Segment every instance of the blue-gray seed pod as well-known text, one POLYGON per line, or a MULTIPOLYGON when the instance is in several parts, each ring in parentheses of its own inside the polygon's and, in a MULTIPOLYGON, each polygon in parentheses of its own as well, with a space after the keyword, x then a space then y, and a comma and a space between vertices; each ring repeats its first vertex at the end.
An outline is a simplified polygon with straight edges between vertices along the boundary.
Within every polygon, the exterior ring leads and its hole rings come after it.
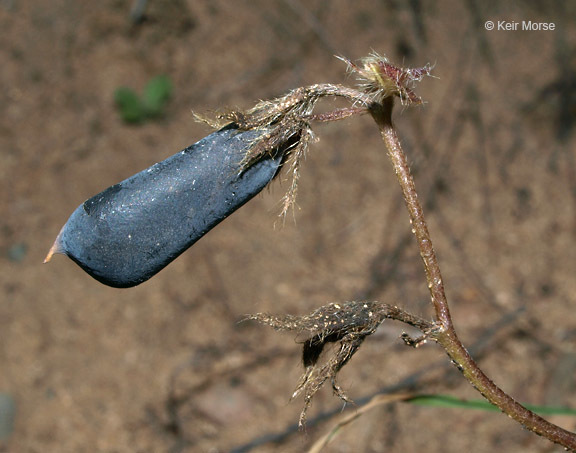
POLYGON ((242 169, 246 153, 255 140, 262 135, 263 131, 240 131, 232 124, 208 136, 177 154, 107 189, 86 201, 76 209, 61 230, 45 261, 49 261, 54 253, 66 254, 94 278, 107 285, 115 287, 131 287, 146 281, 166 266, 215 226, 261 191, 277 174, 287 151, 298 141, 295 135, 279 149, 273 150, 265 157, 246 169, 242 169))

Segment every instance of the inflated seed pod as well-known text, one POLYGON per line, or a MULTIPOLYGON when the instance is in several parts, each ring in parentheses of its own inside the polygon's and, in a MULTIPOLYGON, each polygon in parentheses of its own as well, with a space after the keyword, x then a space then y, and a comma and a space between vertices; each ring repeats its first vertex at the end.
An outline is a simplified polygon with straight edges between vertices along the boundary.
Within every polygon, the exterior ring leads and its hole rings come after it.
POLYGON ((232 124, 208 136, 177 154, 107 189, 86 201, 76 209, 61 230, 46 258, 45 263, 56 253, 66 254, 94 278, 107 285, 115 287, 131 287, 146 281, 166 266, 225 218, 261 191, 278 173, 284 154, 298 138, 294 137, 281 148, 243 171, 241 165, 247 150, 262 133, 261 131, 240 131, 232 124))

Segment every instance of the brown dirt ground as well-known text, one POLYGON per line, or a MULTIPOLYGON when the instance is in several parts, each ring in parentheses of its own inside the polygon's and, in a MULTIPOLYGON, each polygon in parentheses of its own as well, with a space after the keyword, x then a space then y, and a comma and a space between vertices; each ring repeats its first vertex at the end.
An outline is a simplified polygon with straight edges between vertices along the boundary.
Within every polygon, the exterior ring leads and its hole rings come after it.
MULTIPOLYGON (((425 316, 431 316, 423 273, 402 201, 376 128, 367 116, 317 128, 318 139, 303 168, 295 221, 278 222, 279 201, 288 184, 278 182, 218 227, 151 281, 133 289, 117 290, 99 284, 62 256, 43 266, 42 260, 66 217, 86 198, 200 139, 210 131, 192 120, 191 109, 203 112, 227 106, 250 107, 256 100, 276 96, 294 87, 319 82, 352 82, 334 53, 357 59, 374 49, 410 66, 434 62, 436 79, 426 79, 418 90, 428 104, 416 109, 396 109, 396 122, 410 158, 428 217, 459 332, 488 374, 521 402, 576 406, 576 279, 576 27, 576 3, 563 1, 477 2, 244 0, 150 0, 143 24, 129 23, 130 1, 2 0, 0 4, 0 179, 3 189, 0 194, 0 392, 11 395, 18 405, 13 434, 0 448, 4 452, 241 452, 304 452, 339 419, 342 404, 325 388, 313 403, 307 433, 294 430, 302 401, 288 401, 301 371, 295 336, 237 320, 251 312, 306 313, 327 302, 366 298, 397 303, 425 316), (168 74, 176 88, 164 120, 130 128, 121 122, 113 102, 114 89, 125 84, 139 90, 155 75, 168 74), (485 31, 484 22, 488 20, 555 22, 556 31, 485 31)), ((377 407, 341 431, 325 452, 426 452, 562 451, 498 413, 429 408, 399 403, 377 407)), ((386 322, 344 369, 340 382, 359 405, 378 391, 394 388, 478 398, 435 345, 408 351, 397 338, 403 327, 386 322)), ((576 429, 576 420, 557 416, 552 419, 568 429, 576 429)))

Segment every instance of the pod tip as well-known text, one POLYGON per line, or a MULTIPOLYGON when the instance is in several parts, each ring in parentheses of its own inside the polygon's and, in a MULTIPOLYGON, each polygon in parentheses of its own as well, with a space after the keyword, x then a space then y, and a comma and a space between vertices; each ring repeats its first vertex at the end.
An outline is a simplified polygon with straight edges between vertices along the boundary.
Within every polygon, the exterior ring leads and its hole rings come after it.
POLYGON ((50 262, 54 254, 58 254, 65 253, 64 249, 62 247, 61 238, 61 234, 59 234, 56 239, 54 243, 50 249, 43 262, 43 263, 47 263, 50 262))

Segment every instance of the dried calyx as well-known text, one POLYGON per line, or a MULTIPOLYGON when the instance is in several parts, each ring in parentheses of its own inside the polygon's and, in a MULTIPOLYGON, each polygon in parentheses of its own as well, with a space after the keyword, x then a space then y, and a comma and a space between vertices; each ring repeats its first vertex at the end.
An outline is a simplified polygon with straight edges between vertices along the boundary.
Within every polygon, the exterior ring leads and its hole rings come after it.
MULTIPOLYGON (((347 63, 350 70, 359 76, 360 83, 357 89, 335 84, 319 84, 298 88, 279 98, 260 102, 250 110, 244 111, 234 110, 218 115, 220 121, 237 123, 239 130, 265 130, 264 135, 254 142, 244 158, 245 169, 291 140, 295 142, 288 148, 284 160, 291 174, 291 184, 283 200, 281 217, 295 204, 301 164, 309 145, 315 138, 310 124, 314 121, 321 122, 331 122, 368 112, 370 108, 388 98, 398 96, 403 105, 421 104, 422 100, 413 91, 414 85, 431 71, 430 65, 414 69, 403 68, 393 65, 384 57, 374 53, 360 61, 359 66, 344 57, 337 57, 347 63), (318 101, 326 97, 340 97, 350 102, 352 106, 320 114, 313 114, 314 109, 318 101)), ((222 123, 216 125, 221 128, 222 123)))
POLYGON ((283 199, 281 216, 285 216, 289 209, 294 206, 296 198, 301 165, 309 145, 315 138, 311 125, 311 121, 334 121, 354 114, 365 113, 371 104, 371 99, 363 93, 340 85, 326 84, 320 84, 294 89, 285 96, 272 100, 262 101, 246 112, 234 111, 223 114, 219 118, 236 123, 240 130, 264 130, 265 134, 253 143, 244 160, 246 168, 269 154, 271 150, 278 149, 280 145, 297 137, 296 143, 288 149, 285 160, 291 174, 291 184, 283 199), (313 116, 313 111, 318 101, 323 98, 331 96, 343 97, 353 103, 351 108, 341 110, 339 116, 321 117, 313 116))
POLYGON ((416 347, 422 344, 429 338, 434 338, 435 324, 406 312, 396 306, 375 302, 349 302, 345 303, 333 303, 320 307, 309 315, 299 316, 290 315, 278 316, 262 313, 251 315, 246 319, 254 320, 278 330, 287 330, 307 333, 312 335, 303 342, 302 360, 305 370, 292 397, 304 395, 304 406, 299 419, 300 427, 305 424, 307 411, 314 396, 326 381, 330 380, 335 394, 345 402, 351 401, 337 382, 337 375, 357 351, 367 337, 373 334, 385 319, 396 319, 417 328, 425 334, 415 340, 403 333, 402 338, 407 345, 416 347), (323 364, 319 363, 322 352, 328 343, 339 343, 339 347, 335 348, 323 364))

